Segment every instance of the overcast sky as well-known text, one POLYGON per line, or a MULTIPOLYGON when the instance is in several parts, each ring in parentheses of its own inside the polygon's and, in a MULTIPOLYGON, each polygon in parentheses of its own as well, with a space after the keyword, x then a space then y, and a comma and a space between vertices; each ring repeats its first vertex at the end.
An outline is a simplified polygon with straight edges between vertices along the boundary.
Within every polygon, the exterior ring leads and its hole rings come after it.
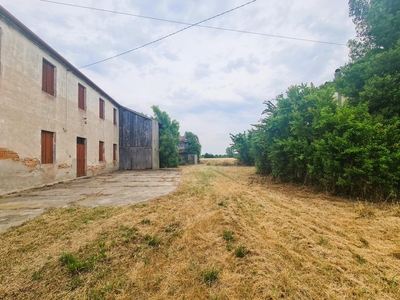
MULTIPOLYGON (((190 131, 198 135, 202 146, 202 153, 224 154, 231 141, 228 135, 246 131, 261 118, 265 100, 272 100, 291 85, 313 82, 316 86, 332 80, 335 69, 348 62, 348 50, 346 46, 319 43, 199 27, 193 27, 159 42, 97 65, 81 69, 87 76, 121 104, 152 117, 151 105, 157 105, 180 123, 180 132, 190 131)), ((75 66, 80 67, 138 47, 186 27, 185 25, 67 6, 34 0, 0 0, 4 7, 75 66)), ((355 36, 354 26, 348 15, 348 0, 258 0, 241 8, 206 22, 202 25, 273 35, 343 44, 355 36)), ((65 3, 182 22, 193 24, 214 16, 248 2, 250 0, 150 0, 55 0, 65 3)))

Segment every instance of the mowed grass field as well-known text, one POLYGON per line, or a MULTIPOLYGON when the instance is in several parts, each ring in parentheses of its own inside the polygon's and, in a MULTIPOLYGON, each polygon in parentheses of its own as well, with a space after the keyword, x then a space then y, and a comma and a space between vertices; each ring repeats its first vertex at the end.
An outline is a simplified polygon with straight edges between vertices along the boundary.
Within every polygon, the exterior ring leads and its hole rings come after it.
POLYGON ((179 188, 171 194, 145 203, 124 207, 94 208, 70 207, 48 211, 40 217, 0 234, 0 299, 309 299, 400 299, 400 207, 395 204, 374 204, 328 196, 297 186, 273 183, 270 179, 256 175, 254 168, 224 165, 211 162, 182 168, 182 182, 179 188))

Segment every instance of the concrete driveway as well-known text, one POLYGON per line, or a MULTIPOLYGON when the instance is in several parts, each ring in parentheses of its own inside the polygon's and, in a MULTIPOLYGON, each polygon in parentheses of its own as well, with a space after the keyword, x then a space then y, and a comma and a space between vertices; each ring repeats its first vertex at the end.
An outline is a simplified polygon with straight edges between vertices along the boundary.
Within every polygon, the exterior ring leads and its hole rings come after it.
POLYGON ((176 189, 180 181, 180 170, 146 170, 144 171, 127 171, 110 173, 101 175, 94 177, 82 178, 68 182, 8 195, 4 196, 0 196, 0 232, 5 230, 11 227, 16 226, 43 213, 46 209, 55 208, 71 205, 77 205, 89 207, 102 206, 117 206, 133 204, 149 200, 169 193, 176 189))

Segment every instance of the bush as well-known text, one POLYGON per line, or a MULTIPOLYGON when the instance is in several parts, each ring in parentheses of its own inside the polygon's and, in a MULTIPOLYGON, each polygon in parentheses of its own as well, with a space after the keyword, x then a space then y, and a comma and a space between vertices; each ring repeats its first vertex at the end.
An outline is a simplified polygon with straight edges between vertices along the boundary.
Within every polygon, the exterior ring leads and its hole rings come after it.
POLYGON ((400 153, 399 149, 400 133, 400 122, 397 118, 387 119, 379 115, 371 115, 368 111, 368 104, 359 104, 353 107, 345 105, 341 106, 332 100, 333 90, 329 85, 318 88, 304 85, 290 87, 287 92, 287 97, 281 95, 276 98, 276 105, 266 101, 267 108, 264 112, 268 116, 252 131, 250 147, 253 154, 257 171, 262 174, 271 175, 280 180, 320 186, 333 193, 338 194, 377 199, 381 200, 398 197, 400 190, 399 182, 400 178, 400 153))

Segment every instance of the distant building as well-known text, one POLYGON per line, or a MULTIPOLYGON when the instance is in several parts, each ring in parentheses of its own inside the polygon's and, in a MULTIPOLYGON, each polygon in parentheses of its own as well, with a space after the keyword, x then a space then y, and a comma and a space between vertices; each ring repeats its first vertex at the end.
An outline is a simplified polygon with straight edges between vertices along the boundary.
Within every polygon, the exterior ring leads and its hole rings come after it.
POLYGON ((124 169, 158 168, 158 122, 122 106, 47 44, 0 5, 0 194, 16 191, 84 176, 93 176, 101 173, 124 169))
MULTIPOLYGON (((346 97, 341 94, 337 92, 335 92, 333 96, 334 99, 338 101, 340 105, 343 105, 345 103, 346 99, 346 97)), ((341 70, 340 69, 336 69, 335 72, 335 76, 334 74, 335 79, 338 77, 341 70)))
POLYGON ((198 155, 196 154, 189 154, 187 150, 188 148, 188 141, 186 137, 185 136, 181 136, 179 137, 180 141, 178 145, 179 154, 180 158, 180 165, 193 164, 197 164, 198 162, 198 155))

